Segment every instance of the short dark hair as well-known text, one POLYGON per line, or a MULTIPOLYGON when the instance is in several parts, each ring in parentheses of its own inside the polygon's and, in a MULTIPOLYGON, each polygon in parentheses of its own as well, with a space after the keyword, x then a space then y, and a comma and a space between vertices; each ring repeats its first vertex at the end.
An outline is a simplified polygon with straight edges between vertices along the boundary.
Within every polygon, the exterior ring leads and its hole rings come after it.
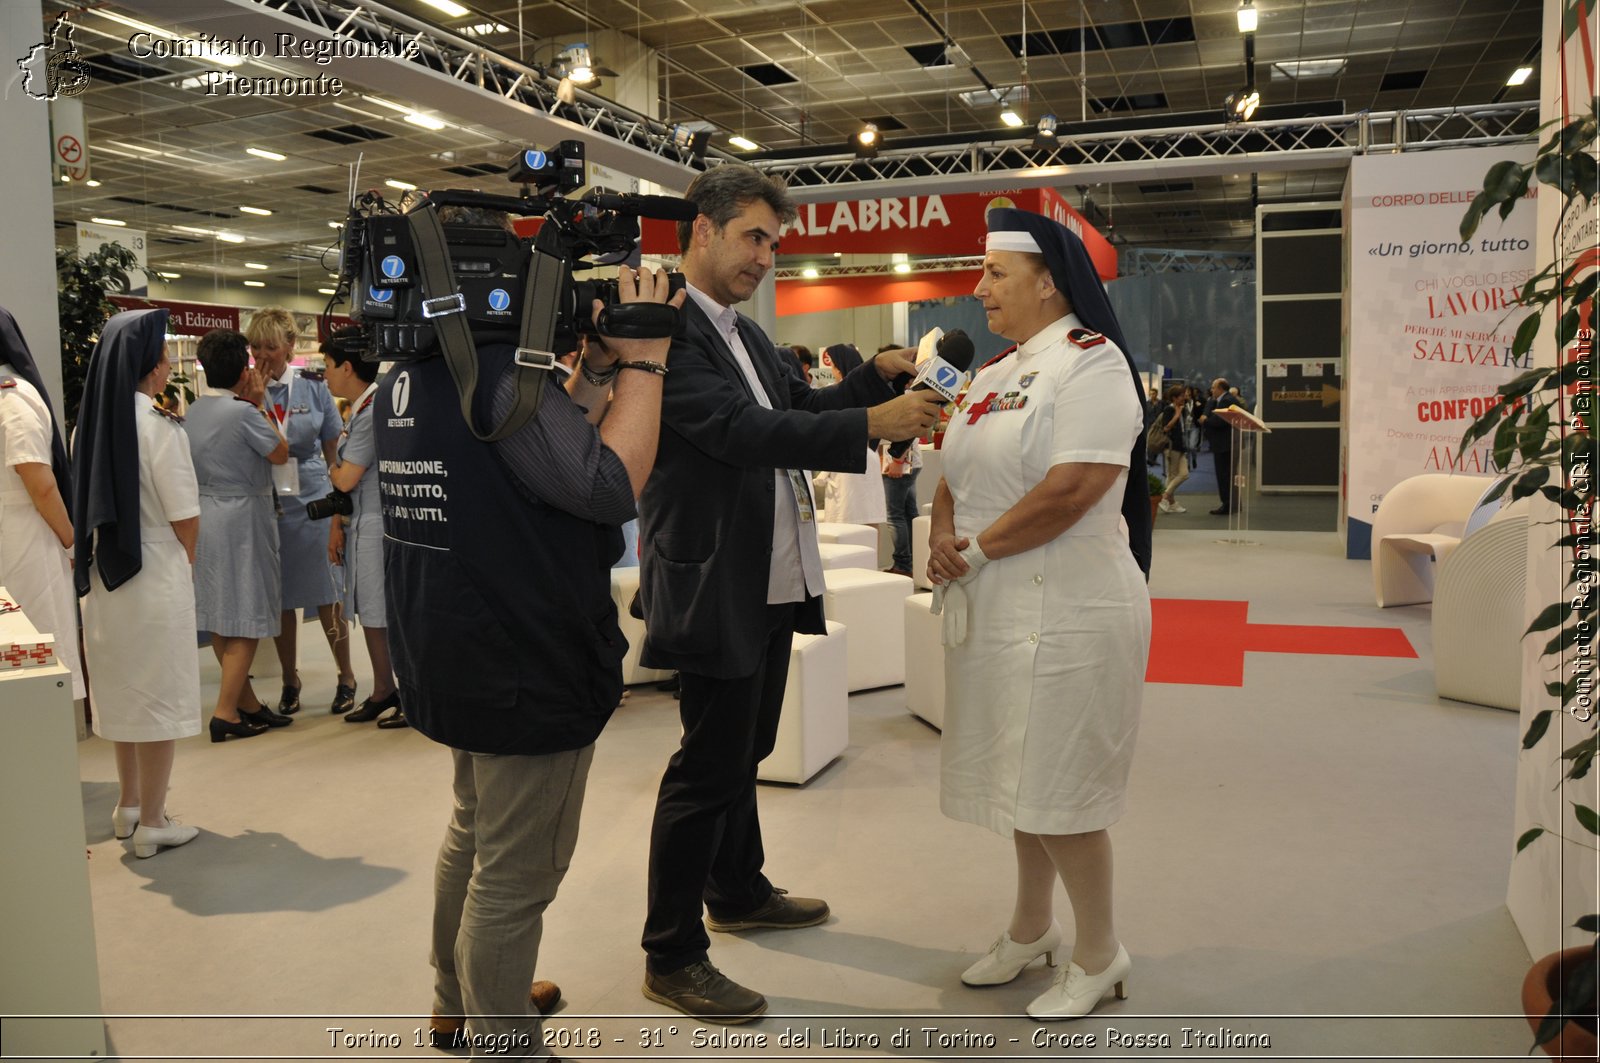
MULTIPOLYGON (((725 163, 700 173, 689 186, 685 197, 695 203, 699 214, 708 217, 719 232, 754 201, 760 200, 770 206, 783 225, 797 218, 798 212, 782 179, 768 175, 748 165, 737 163, 725 163)), ((680 253, 687 253, 691 244, 694 221, 689 220, 676 223, 680 253)))
POLYGON ((350 364, 358 378, 369 384, 376 381, 379 365, 360 356, 359 351, 364 342, 361 329, 357 327, 345 327, 333 331, 320 347, 326 359, 332 365, 350 364))
POLYGON ((207 385, 219 389, 230 389, 238 383, 249 361, 249 344, 244 334, 232 329, 215 329, 202 336, 197 345, 197 357, 204 371, 207 385))

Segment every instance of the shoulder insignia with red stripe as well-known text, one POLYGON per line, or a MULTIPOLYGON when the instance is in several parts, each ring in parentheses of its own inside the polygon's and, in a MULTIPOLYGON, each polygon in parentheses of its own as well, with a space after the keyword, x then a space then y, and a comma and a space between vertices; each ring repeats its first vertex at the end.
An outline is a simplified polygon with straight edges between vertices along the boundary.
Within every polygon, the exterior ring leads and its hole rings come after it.
POLYGON ((1016 351, 1017 348, 1014 346, 1007 349, 989 360, 979 367, 980 372, 998 363, 1016 351))
POLYGON ((16 379, 8 377, 0 381, 0 389, 8 389, 15 388, 17 385, 16 379))
POLYGON ((1080 329, 1069 330, 1068 338, 1071 343, 1083 349, 1087 349, 1106 343, 1106 338, 1102 334, 1086 329, 1080 329))
POLYGON ((158 403, 151 407, 153 412, 171 421, 175 424, 180 425, 184 424, 185 418, 165 408, 158 403))

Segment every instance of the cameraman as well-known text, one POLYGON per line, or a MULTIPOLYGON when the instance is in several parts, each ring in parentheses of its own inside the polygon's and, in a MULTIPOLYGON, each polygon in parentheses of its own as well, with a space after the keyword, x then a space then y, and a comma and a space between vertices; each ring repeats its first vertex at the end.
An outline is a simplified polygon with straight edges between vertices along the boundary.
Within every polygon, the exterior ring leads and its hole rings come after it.
MULTIPOLYGON (((497 444, 479 442, 465 424, 448 364, 442 357, 398 366, 380 381, 375 408, 379 481, 384 514, 386 590, 391 647, 404 710, 413 727, 452 750, 455 804, 436 868, 432 960, 436 972, 432 1027, 444 1045, 468 1015, 473 1053, 519 1058, 542 1055, 539 1010, 529 1002, 545 906, 553 899, 574 850, 593 743, 621 697, 620 663, 626 649, 610 594, 609 570, 622 551, 620 526, 635 515, 635 503, 655 460, 669 340, 617 340, 591 345, 588 364, 561 389, 552 375, 536 417, 497 444)), ((479 424, 499 423, 513 406, 512 347, 480 345, 480 386, 472 399, 479 424)), ((670 302, 666 274, 622 267, 618 282, 620 302, 670 302)))

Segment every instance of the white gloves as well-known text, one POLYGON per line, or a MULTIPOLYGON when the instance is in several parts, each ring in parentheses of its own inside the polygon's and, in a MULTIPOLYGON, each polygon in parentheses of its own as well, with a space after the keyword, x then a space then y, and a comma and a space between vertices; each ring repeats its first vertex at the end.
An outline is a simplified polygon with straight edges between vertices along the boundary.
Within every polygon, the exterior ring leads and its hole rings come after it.
POLYGON ((961 646, 966 639, 969 627, 969 599, 965 587, 989 561, 974 536, 967 548, 961 551, 961 556, 968 566, 968 571, 958 579, 934 587, 931 613, 942 616, 941 641, 945 647, 961 646))

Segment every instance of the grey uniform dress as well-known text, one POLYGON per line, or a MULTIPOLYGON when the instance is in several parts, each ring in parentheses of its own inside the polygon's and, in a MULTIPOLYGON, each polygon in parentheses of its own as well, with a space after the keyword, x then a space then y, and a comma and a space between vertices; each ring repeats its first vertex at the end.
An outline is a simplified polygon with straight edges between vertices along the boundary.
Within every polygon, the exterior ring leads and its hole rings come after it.
POLYGON ((365 467, 365 472, 351 493, 353 509, 345 539, 344 555, 345 575, 345 610, 367 628, 386 628, 383 559, 383 526, 377 470, 372 398, 376 389, 374 385, 358 400, 338 449, 340 461, 365 467))
POLYGON ((192 405, 184 424, 199 486, 201 510, 194 574, 197 628, 228 637, 255 638, 274 636, 279 633, 280 611, 279 533, 268 456, 279 444, 279 437, 257 406, 227 394, 207 394, 192 405))
POLYGON ((333 399, 318 373, 290 367, 280 379, 269 383, 267 405, 277 419, 288 442, 291 459, 298 462, 299 492, 294 496, 278 494, 281 512, 278 522, 281 569, 281 609, 314 609, 338 600, 327 556, 328 530, 326 521, 309 521, 305 510, 306 502, 324 497, 332 490, 321 445, 338 437, 344 425, 333 399))

